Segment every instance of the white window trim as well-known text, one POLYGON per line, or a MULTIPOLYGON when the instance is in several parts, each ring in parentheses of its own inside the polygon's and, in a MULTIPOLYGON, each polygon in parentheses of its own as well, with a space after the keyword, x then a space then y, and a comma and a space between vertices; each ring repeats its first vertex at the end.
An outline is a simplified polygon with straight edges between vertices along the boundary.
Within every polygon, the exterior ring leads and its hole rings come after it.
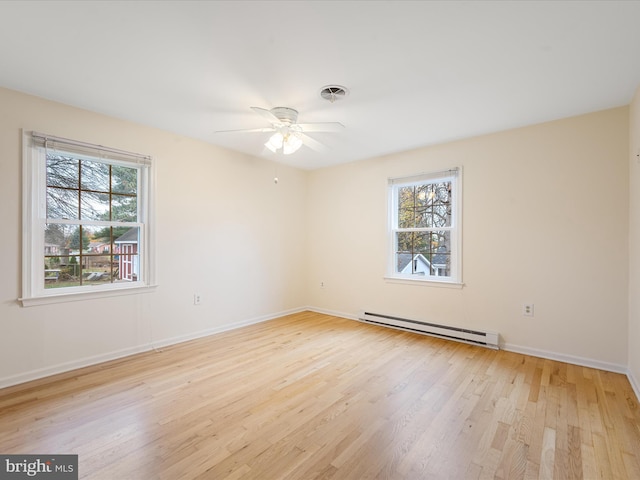
MULTIPOLYGON (((36 144, 33 137, 35 132, 23 130, 22 135, 23 144, 22 167, 23 182, 22 209, 22 297, 18 299, 23 307, 125 295, 147 292, 155 290, 155 245, 153 200, 155 188, 155 176, 150 157, 145 157, 146 168, 141 168, 139 178, 141 195, 138 196, 139 222, 130 224, 134 226, 140 226, 140 242, 143 248, 140 260, 141 279, 135 282, 117 283, 95 286, 71 287, 60 289, 44 289, 44 272, 42 268, 44 247, 44 232, 46 221, 46 179, 45 148, 36 144)), ((117 152, 126 156, 127 152, 65 139, 50 137, 92 149, 117 152)), ((122 162, 109 160, 104 162, 130 166, 136 162, 122 162)))
POLYGON ((388 178, 388 254, 386 274, 384 278, 386 282, 400 284, 432 286, 450 288, 462 288, 464 284, 462 278, 462 194, 463 168, 459 166, 445 171, 426 173, 403 177, 388 178), (415 185, 435 180, 447 180, 451 179, 454 183, 452 202, 453 217, 451 245, 452 253, 451 276, 447 277, 407 275, 402 275, 396 272, 395 263, 396 246, 395 225, 395 219, 397 215, 397 188, 401 186, 415 185))

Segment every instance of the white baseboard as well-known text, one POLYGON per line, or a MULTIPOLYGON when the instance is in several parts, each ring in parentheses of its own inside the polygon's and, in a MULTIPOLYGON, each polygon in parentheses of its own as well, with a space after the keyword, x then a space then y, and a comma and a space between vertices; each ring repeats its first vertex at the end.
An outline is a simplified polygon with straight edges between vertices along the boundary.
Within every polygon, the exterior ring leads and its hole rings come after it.
POLYGON ((62 373, 102 363, 168 346, 204 337, 254 324, 260 323, 307 310, 306 308, 303 307, 253 318, 175 337, 158 340, 138 346, 79 359, 67 362, 6 377, 0 379, 0 389, 62 373))
POLYGON ((301 306, 300 308, 292 309, 285 311, 244 320, 207 329, 183 335, 155 341, 153 343, 152 348, 159 348, 184 342, 220 333, 271 320, 284 316, 302 312, 307 309, 301 306))
POLYGON ((624 365, 612 363, 576 356, 559 353, 528 347, 510 344, 505 344, 500 347, 506 351, 528 355, 562 362, 611 372, 626 374, 628 368, 624 365))
POLYGON ((92 356, 39 369, 32 370, 22 373, 2 378, 0 378, 0 388, 4 388, 35 380, 89 366, 98 364, 151 350, 153 347, 147 344, 111 352, 99 355, 92 356))
POLYGON ((347 314, 347 313, 330 310, 309 306, 304 309, 310 311, 317 313, 344 318, 352 320, 358 320, 358 314, 347 314))
POLYGON ((626 374, 629 381, 634 391, 638 401, 640 401, 640 383, 638 380, 630 370, 627 370, 626 374))

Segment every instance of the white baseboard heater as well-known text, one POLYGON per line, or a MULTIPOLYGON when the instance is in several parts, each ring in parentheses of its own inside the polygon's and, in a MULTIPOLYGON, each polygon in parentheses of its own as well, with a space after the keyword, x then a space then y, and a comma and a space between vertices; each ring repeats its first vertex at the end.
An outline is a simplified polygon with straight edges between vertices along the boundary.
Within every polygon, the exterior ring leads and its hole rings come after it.
POLYGON ((359 319, 364 322, 428 335, 445 339, 453 340, 474 345, 479 345, 494 349, 499 349, 498 333, 486 331, 480 331, 431 323, 382 314, 363 311, 359 315, 359 319))

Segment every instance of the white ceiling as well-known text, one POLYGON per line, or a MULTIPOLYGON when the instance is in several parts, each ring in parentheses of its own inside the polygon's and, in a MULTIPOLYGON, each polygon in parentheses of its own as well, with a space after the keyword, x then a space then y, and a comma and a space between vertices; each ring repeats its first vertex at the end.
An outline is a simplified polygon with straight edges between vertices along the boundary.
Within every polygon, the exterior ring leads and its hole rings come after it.
POLYGON ((0 86, 155 127, 302 168, 312 169, 628 104, 640 80, 640 2, 634 1, 421 1, 215 1, 107 1, 0 1, 0 86), (299 110, 299 122, 341 122, 347 129, 338 133, 309 134, 328 146, 323 154, 304 148, 290 156, 276 155, 262 147, 269 134, 215 134, 219 130, 266 127, 266 122, 249 107, 289 106, 299 110), (350 90, 348 98, 332 104, 320 98, 320 89, 327 84, 342 84, 350 90))

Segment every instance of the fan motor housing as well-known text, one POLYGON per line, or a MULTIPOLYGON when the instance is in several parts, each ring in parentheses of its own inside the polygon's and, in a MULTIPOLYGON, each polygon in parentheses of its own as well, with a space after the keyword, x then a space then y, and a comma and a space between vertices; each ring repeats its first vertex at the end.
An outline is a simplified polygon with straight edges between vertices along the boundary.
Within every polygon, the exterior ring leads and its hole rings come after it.
POLYGON ((298 111, 294 109, 287 107, 274 107, 269 111, 274 115, 283 123, 290 125, 296 123, 298 115, 298 111))

